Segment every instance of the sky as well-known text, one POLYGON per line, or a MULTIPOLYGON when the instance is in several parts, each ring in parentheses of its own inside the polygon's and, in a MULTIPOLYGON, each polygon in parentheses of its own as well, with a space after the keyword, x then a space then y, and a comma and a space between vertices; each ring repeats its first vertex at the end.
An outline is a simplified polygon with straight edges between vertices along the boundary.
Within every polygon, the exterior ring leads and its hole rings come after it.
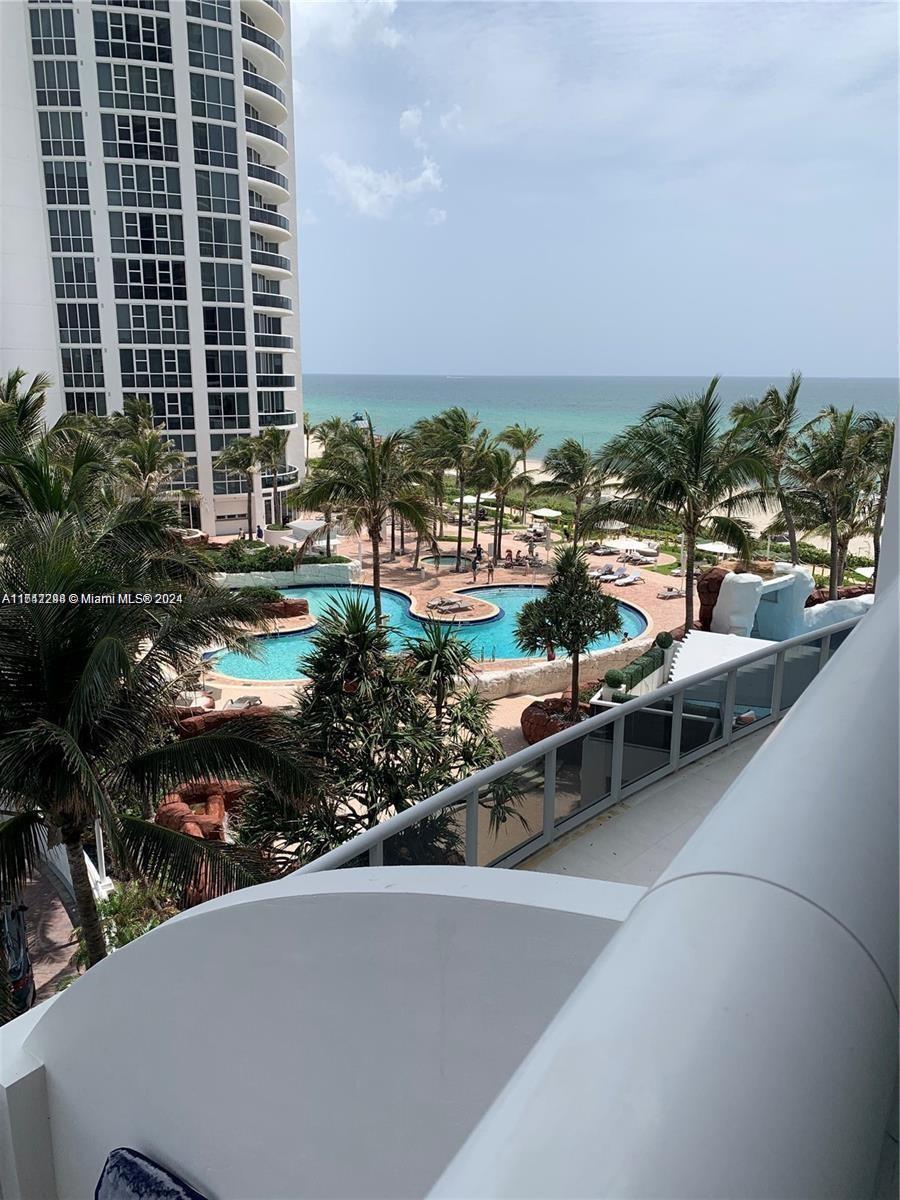
POLYGON ((895 376, 897 371, 898 271, 897 8, 894 3, 683 2, 533 3, 450 0, 295 0, 292 6, 303 368, 312 373, 566 375, 746 375, 895 376))

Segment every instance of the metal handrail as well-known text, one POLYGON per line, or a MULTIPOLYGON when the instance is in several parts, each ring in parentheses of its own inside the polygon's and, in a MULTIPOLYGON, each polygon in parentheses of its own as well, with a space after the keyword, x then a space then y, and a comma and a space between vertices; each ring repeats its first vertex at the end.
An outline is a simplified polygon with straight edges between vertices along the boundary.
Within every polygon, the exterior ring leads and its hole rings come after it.
MULTIPOLYGON (((338 868, 368 852, 370 865, 380 865, 384 842, 393 836, 450 806, 466 802, 468 810, 476 810, 481 789, 518 770, 542 759, 554 765, 558 750, 607 726, 623 722, 632 714, 658 705, 660 701, 681 696, 690 689, 710 681, 728 677, 728 691, 733 699, 736 673, 749 665, 768 659, 776 659, 774 691, 779 689, 785 656, 791 649, 815 642, 822 642, 817 674, 827 661, 832 635, 853 629, 863 617, 859 616, 757 650, 684 679, 668 683, 653 691, 617 705, 612 709, 563 730, 482 769, 354 837, 342 845, 299 868, 301 874, 338 868)), ((587 806, 577 814, 578 820, 566 823, 565 832, 595 815, 602 801, 587 806)), ((543 835, 535 849, 542 849, 558 836, 552 814, 548 831, 545 811, 543 835)), ((773 695, 771 716, 747 727, 747 731, 772 722, 778 715, 778 697, 773 695)), ((474 823, 467 813, 466 861, 472 865, 468 834, 474 823)), ((723 739, 709 748, 715 749, 731 740, 731 730, 723 723, 723 739)), ((640 781, 645 787, 659 776, 654 772, 640 781)))
POLYGON ((243 70, 243 80, 244 86, 256 90, 273 98, 286 108, 286 96, 283 90, 275 84, 254 72, 243 70))
POLYGON ((252 222, 259 224, 264 224, 290 232, 290 227, 289 219, 276 211, 252 205, 248 207, 248 219, 252 222))
POLYGON ((241 37, 255 43, 273 54, 283 63, 285 58, 284 51, 276 39, 267 34, 250 24, 245 20, 241 21, 241 37))
POLYGON ((245 128, 247 133, 261 137, 274 142, 287 150, 287 139, 281 131, 271 124, 249 116, 245 116, 245 128))
POLYGON ((252 294, 253 306, 263 308, 268 307, 282 309, 290 311, 292 308, 292 302, 290 297, 279 293, 271 292, 260 292, 254 291, 252 294))
POLYGON ((287 177, 273 168, 260 164, 248 161, 247 166, 247 171, 250 178, 268 182, 283 189, 285 191, 290 191, 289 181, 287 177))

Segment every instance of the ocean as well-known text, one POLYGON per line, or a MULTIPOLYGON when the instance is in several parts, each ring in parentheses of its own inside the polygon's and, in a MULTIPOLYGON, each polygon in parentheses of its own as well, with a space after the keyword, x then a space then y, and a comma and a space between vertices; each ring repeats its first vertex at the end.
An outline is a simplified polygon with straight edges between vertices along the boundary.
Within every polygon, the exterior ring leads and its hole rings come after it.
MULTIPOLYGON (((583 441, 591 450, 639 419, 653 403, 675 396, 704 390, 709 378, 693 377, 449 376, 303 375, 304 409, 313 424, 335 414, 349 419, 357 412, 369 413, 378 432, 387 432, 407 426, 419 419, 456 405, 469 409, 494 434, 515 422, 540 428, 543 439, 533 453, 537 458, 569 436, 583 441)), ((802 415, 809 420, 828 404, 894 416, 897 410, 898 380, 886 378, 821 378, 805 377, 799 394, 802 415)), ((747 397, 760 395, 771 385, 784 387, 786 379, 723 377, 718 391, 726 405, 747 397)))

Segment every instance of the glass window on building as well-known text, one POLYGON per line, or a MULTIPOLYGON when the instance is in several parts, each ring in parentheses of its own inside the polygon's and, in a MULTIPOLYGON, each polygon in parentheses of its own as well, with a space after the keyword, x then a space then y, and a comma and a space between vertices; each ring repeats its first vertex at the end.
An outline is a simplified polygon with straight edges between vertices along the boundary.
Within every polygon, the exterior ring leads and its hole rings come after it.
POLYGON ((184 247, 181 216, 167 213, 109 211, 112 253, 116 254, 174 256, 184 255, 184 247))
POLYGON ((83 157, 85 153, 83 126, 81 112, 39 112, 41 151, 44 157, 83 157))
POLYGON ((34 65, 37 107, 78 107, 81 103, 77 61, 51 61, 35 60, 34 65))
POLYGON ((233 393, 223 392, 221 393, 211 393, 208 398, 209 427, 213 430, 233 430, 240 429, 250 431, 250 416, 249 395, 245 392, 233 393))
POLYGON ((181 208, 180 176, 178 168, 124 163, 106 165, 107 200, 110 207, 167 208, 181 208))
POLYGON ((197 164, 232 168, 236 169, 238 165, 236 130, 232 126, 199 122, 195 121, 193 125, 194 157, 197 164))
POLYGON ((117 108, 153 112, 175 112, 173 71, 163 67, 138 64, 97 62, 100 107, 105 108, 117 108))
POLYGON ((176 124, 175 119, 149 115, 116 114, 102 114, 103 149, 105 157, 177 161, 178 155, 176 124))
POLYGON ((229 0, 186 0, 186 11, 188 16, 209 21, 213 21, 227 25, 231 25, 231 8, 229 0))
POLYGON ((203 307, 204 337, 206 345, 246 345, 245 314, 243 308, 225 307, 203 307))
POLYGON ((29 14, 33 56, 76 56, 76 45, 73 14, 70 9, 56 8, 31 9, 29 14))
POLYGON ((117 299, 155 300, 170 300, 183 301, 187 300, 185 274, 185 265, 183 261, 143 259, 117 259, 113 260, 114 291, 117 299))
POLYGON ((235 214, 240 213, 239 179, 237 175, 222 171, 202 170, 197 169, 195 177, 197 193, 198 212, 230 213, 235 214))
POLYGON ((236 118, 234 87, 232 79, 215 75, 201 74, 192 71, 190 75, 190 86, 192 102, 192 112, 194 116, 213 120, 234 122, 236 118))
POLYGON ((93 18, 96 54, 98 58, 123 58, 168 63, 172 62, 170 23, 167 18, 139 13, 94 11, 93 18))
POLYGON ((243 270, 240 264, 201 262, 202 297, 204 302, 242 303, 244 298, 243 285, 243 270))
POLYGON ((56 297, 63 299, 96 298, 97 292, 94 259, 89 257, 53 257, 52 264, 56 297))
POLYGON ((58 304, 57 309, 60 343, 99 343, 101 339, 100 332, 99 307, 95 304, 58 304))
POLYGON ((183 305, 159 304, 116 304, 118 342, 123 345, 134 344, 169 345, 189 343, 188 308, 183 305))
POLYGON ((104 374, 101 350, 96 348, 62 348, 61 353, 63 372, 63 389, 94 390, 104 388, 104 374))
POLYGON ((200 216, 198 220, 200 254, 204 257, 225 258, 242 258, 241 229, 240 221, 225 218, 200 216))
POLYGON ((223 30, 207 25, 199 25, 188 21, 187 28, 190 66, 229 74, 233 73, 232 38, 230 30, 223 30))
POLYGON ((239 351, 207 350, 205 354, 207 382, 207 387, 230 389, 247 387, 248 383, 246 353, 239 351))
POLYGON ((50 232, 51 250, 56 253, 91 253, 93 249, 91 214, 86 210, 49 210, 48 215, 50 232))
POLYGON ((47 204, 71 206, 90 204, 86 163, 82 161, 64 161, 52 160, 43 163, 47 204))

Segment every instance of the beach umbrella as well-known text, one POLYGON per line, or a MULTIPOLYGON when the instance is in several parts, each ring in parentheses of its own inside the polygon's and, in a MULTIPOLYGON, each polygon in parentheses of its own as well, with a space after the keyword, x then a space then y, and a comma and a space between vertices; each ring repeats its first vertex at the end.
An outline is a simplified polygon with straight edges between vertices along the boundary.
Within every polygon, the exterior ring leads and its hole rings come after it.
POLYGON ((608 520, 599 524, 596 528, 605 532, 617 532, 624 531, 628 527, 626 523, 616 520, 608 520))
POLYGON ((723 542, 707 542, 696 545, 696 549, 702 552, 718 555, 732 555, 738 553, 735 548, 723 542))
POLYGON ((869 579, 873 578, 875 569, 874 566, 862 566, 864 567, 852 568, 853 572, 865 578, 869 579))
POLYGON ((492 503, 497 499, 493 493, 486 493, 478 497, 471 495, 463 495, 463 504, 466 506, 474 506, 477 504, 492 503))
POLYGON ((532 511, 531 515, 540 519, 546 519, 548 520, 557 518, 562 515, 560 511, 547 508, 540 508, 532 511))
POLYGON ((646 543, 634 538, 626 537, 621 538, 605 540, 605 545, 611 549, 623 553, 634 551, 642 551, 650 553, 650 548, 646 543))

